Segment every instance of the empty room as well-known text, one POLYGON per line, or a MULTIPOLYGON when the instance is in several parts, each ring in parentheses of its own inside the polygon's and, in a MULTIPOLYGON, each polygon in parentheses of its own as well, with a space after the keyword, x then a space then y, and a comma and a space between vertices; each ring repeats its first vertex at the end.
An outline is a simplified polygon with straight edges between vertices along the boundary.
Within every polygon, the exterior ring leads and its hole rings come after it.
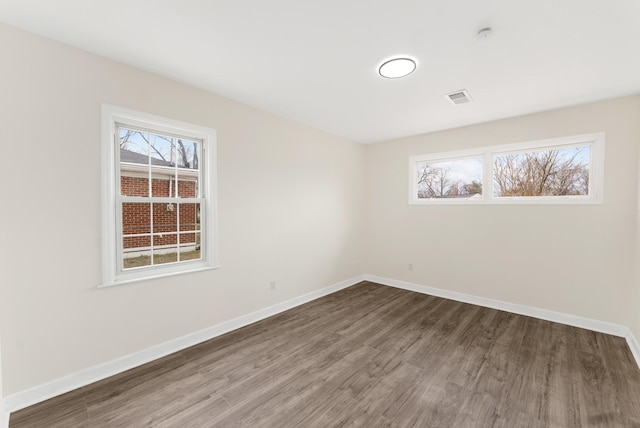
POLYGON ((261 1, 257 0, 164 1, 0 0, 0 138, 3 155, 0 179, 4 200, 0 249, 0 428, 225 427, 640 427, 640 1, 538 0, 261 1))

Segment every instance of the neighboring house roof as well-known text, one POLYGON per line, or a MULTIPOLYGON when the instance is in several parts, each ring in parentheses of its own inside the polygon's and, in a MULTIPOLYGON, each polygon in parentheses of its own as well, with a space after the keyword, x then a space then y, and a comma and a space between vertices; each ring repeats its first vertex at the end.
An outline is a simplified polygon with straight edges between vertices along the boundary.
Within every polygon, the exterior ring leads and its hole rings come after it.
MULTIPOLYGON (((139 164, 148 165, 149 161, 149 156, 122 148, 120 150, 120 161, 122 162, 139 164)), ((151 165, 158 166, 163 166, 172 167, 175 165, 173 163, 152 157, 151 158, 151 165)))
MULTIPOLYGON (((149 158, 147 155, 121 148, 120 151, 120 159, 121 165, 120 169, 123 176, 140 176, 140 174, 147 174, 149 162, 149 158)), ((154 179, 158 178, 166 180, 175 175, 175 165, 171 162, 166 161, 157 158, 151 157, 151 167, 150 169, 153 174, 154 179)), ((199 171, 195 169, 182 168, 178 167, 178 176, 180 180, 197 181, 199 176, 199 171)))

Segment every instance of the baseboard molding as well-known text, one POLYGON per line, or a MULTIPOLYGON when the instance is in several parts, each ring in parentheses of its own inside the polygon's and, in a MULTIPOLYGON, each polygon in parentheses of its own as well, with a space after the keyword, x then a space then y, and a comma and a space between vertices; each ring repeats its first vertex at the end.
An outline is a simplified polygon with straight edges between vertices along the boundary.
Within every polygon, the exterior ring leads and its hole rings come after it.
POLYGON ((338 283, 268 307, 251 313, 213 326, 119 358, 66 376, 21 392, 15 393, 5 397, 6 408, 10 413, 98 381, 174 353, 274 315, 356 284, 364 280, 365 276, 361 275, 338 283))
POLYGON ((581 317, 539 308, 505 302, 437 288, 366 274, 364 280, 388 286, 449 299, 504 311, 573 326, 625 338, 635 360, 640 369, 640 344, 631 331, 629 327, 613 323, 581 317))
POLYGON ((9 426, 9 420, 10 414, 8 410, 7 410, 5 406, 4 399, 0 398, 0 428, 8 428, 9 426))
POLYGON ((532 317, 613 335, 626 338, 629 332, 629 328, 625 326, 616 324, 548 310, 491 299, 476 296, 417 284, 408 282, 370 275, 364 275, 365 280, 385 285, 425 294, 499 310, 532 317))
POLYGON ((632 333, 630 329, 629 330, 626 339, 629 347, 632 353, 639 368, 640 368, 640 343, 633 333, 632 333))

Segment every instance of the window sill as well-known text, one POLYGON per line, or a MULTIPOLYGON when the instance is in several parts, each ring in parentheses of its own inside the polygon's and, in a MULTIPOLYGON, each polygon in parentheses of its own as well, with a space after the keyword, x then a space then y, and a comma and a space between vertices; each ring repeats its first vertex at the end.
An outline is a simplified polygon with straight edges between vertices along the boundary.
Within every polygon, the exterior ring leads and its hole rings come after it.
POLYGON ((410 205, 418 206, 451 205, 599 205, 603 204, 603 199, 595 197, 559 197, 507 197, 487 199, 477 198, 463 198, 457 199, 437 198, 413 199, 409 201, 410 205))
POLYGON ((187 270, 175 271, 171 272, 151 273, 146 276, 117 279, 110 281, 106 281, 96 287, 99 288, 107 288, 115 286, 128 284, 152 280, 173 276, 205 271, 212 270, 220 268, 220 264, 215 266, 207 266, 199 267, 187 270))

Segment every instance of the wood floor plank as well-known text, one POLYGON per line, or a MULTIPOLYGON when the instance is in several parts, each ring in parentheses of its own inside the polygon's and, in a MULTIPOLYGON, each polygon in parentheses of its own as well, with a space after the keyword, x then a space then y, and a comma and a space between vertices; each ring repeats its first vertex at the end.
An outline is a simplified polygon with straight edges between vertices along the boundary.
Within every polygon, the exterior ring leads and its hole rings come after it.
MULTIPOLYGON (((293 373, 303 369, 308 369, 309 364, 315 360, 314 358, 325 354, 332 350, 341 337, 334 334, 320 334, 308 340, 309 346, 285 356, 277 361, 266 370, 261 370, 257 372, 252 376, 237 382, 230 384, 226 387, 219 390, 219 392, 226 400, 234 405, 249 401, 256 393, 262 389, 269 389, 273 387, 273 383, 286 378, 293 373)), ((341 347, 344 345, 337 345, 341 347)))
POLYGON ((309 427, 478 427, 533 428, 611 427, 640 428, 640 372, 624 339, 555 323, 365 282, 145 365, 12 414, 10 428, 80 428, 157 427, 164 428, 237 427, 266 428, 309 427))
POLYGON ((32 406, 19 412, 12 414, 10 418, 10 428, 64 428, 69 427, 90 428, 89 419, 84 397, 75 395, 70 395, 54 400, 49 400, 36 406, 32 406))
POLYGON ((222 397, 217 394, 213 394, 204 398, 189 406, 183 406, 180 410, 169 417, 155 424, 153 428, 171 428, 175 427, 188 428, 200 428, 209 426, 215 418, 229 410, 231 407, 222 397))

